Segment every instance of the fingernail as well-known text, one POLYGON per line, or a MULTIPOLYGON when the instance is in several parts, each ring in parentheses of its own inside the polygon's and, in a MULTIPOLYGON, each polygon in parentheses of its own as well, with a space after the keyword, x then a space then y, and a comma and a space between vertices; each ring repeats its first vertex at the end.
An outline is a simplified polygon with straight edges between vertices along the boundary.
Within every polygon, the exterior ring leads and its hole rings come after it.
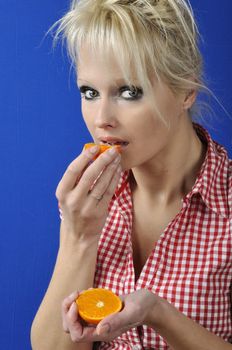
POLYGON ((71 298, 76 300, 79 295, 79 291, 78 290, 74 291, 71 295, 71 298))
POLYGON ((99 147, 97 145, 92 147, 88 150, 92 153, 93 154, 94 154, 98 151, 99 147))
POLYGON ((98 335, 107 335, 110 331, 110 326, 108 323, 104 325, 99 329, 97 331, 98 335))
POLYGON ((74 311, 78 310, 77 309, 76 301, 75 303, 74 301, 71 305, 70 309, 72 309, 74 311))

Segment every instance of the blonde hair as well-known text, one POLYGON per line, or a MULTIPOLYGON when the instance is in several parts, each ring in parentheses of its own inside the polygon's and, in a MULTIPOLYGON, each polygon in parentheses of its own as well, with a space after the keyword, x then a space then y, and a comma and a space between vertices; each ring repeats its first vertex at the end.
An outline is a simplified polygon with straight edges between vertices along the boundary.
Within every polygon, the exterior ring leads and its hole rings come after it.
MULTIPOLYGON (((55 24, 57 28, 55 36, 55 41, 61 36, 67 43, 68 52, 74 65, 78 63, 78 54, 82 45, 86 44, 93 49, 103 53, 104 58, 111 52, 117 60, 127 81, 130 82, 132 70, 144 90, 151 91, 151 84, 150 77, 154 74, 158 79, 162 79, 172 90, 175 94, 196 90, 208 90, 203 81, 202 57, 199 48, 199 33, 189 0, 73 0, 69 11, 55 24)), ((192 106, 195 112, 196 106, 192 106)))

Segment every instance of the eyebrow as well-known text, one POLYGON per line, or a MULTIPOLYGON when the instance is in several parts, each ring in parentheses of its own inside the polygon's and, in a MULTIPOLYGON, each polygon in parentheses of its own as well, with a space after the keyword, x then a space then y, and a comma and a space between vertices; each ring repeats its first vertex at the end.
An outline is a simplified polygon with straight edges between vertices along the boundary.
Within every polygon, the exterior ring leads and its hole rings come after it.
POLYGON ((79 88, 83 86, 93 86, 91 83, 85 80, 79 79, 78 78, 76 82, 77 84, 78 89, 79 88))
POLYGON ((80 82, 86 83, 91 85, 92 84, 88 81, 84 79, 78 78, 77 81, 77 83, 80 82))
MULTIPOLYGON (((136 82, 132 83, 134 84, 129 84, 129 83, 124 80, 126 79, 121 78, 117 78, 119 79, 116 79, 114 84, 112 84, 112 88, 124 86, 128 86, 132 85, 137 86, 136 82)), ((91 81, 85 80, 87 79, 78 78, 77 81, 77 85, 86 84, 87 84, 94 87, 95 85, 96 84, 89 82, 91 81), (82 84, 79 84, 80 83, 82 84)))

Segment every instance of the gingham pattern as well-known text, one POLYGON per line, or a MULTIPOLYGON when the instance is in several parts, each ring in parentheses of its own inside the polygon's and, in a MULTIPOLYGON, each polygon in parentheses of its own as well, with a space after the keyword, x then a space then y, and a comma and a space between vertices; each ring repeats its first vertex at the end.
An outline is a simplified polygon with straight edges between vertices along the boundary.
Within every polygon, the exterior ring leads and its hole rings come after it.
MULTIPOLYGON (((111 202, 108 217, 100 239, 95 278, 95 287, 109 288, 119 295, 126 294, 144 288, 148 289, 167 300, 183 313, 226 340, 232 335, 230 289, 232 278, 232 247, 231 243, 232 223, 232 162, 228 160, 227 154, 223 147, 214 142, 203 128, 195 124, 199 137, 208 144, 206 158, 195 184, 191 191, 183 200, 183 205, 180 212, 167 227, 156 244, 143 269, 139 278, 135 284, 131 238, 132 218, 132 204, 130 188, 127 180, 128 172, 123 174, 117 190, 111 202)), ((98 349, 117 350, 168 349, 167 343, 152 329, 145 326, 129 331, 110 343, 102 343, 98 349)))

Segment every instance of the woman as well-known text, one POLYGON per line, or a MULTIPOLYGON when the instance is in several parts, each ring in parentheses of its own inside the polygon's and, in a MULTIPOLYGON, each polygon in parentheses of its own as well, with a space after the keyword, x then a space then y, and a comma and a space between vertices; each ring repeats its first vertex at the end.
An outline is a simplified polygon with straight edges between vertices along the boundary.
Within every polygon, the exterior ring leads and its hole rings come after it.
POLYGON ((82 99, 82 113, 87 126, 96 144, 121 145, 121 155, 114 148, 103 153, 95 160, 99 145, 83 151, 69 166, 59 184, 56 193, 62 215, 59 250, 53 275, 46 294, 34 321, 32 329, 32 345, 34 350, 77 349, 131 349, 224 350, 232 348, 229 342, 232 333, 230 288, 231 284, 231 248, 232 188, 231 165, 225 150, 213 141, 210 136, 202 127, 192 122, 191 115, 195 116, 197 95, 200 90, 207 90, 202 80, 202 61, 198 46, 198 32, 190 6, 185 0, 82 0, 73 2, 70 10, 60 21, 57 36, 62 32, 67 40, 69 51, 77 69, 78 85, 82 99), (81 326, 75 302, 79 292, 94 286, 111 289, 122 297, 125 306, 121 312, 106 318, 95 328, 81 326), (62 317, 59 311, 62 302, 62 317))

